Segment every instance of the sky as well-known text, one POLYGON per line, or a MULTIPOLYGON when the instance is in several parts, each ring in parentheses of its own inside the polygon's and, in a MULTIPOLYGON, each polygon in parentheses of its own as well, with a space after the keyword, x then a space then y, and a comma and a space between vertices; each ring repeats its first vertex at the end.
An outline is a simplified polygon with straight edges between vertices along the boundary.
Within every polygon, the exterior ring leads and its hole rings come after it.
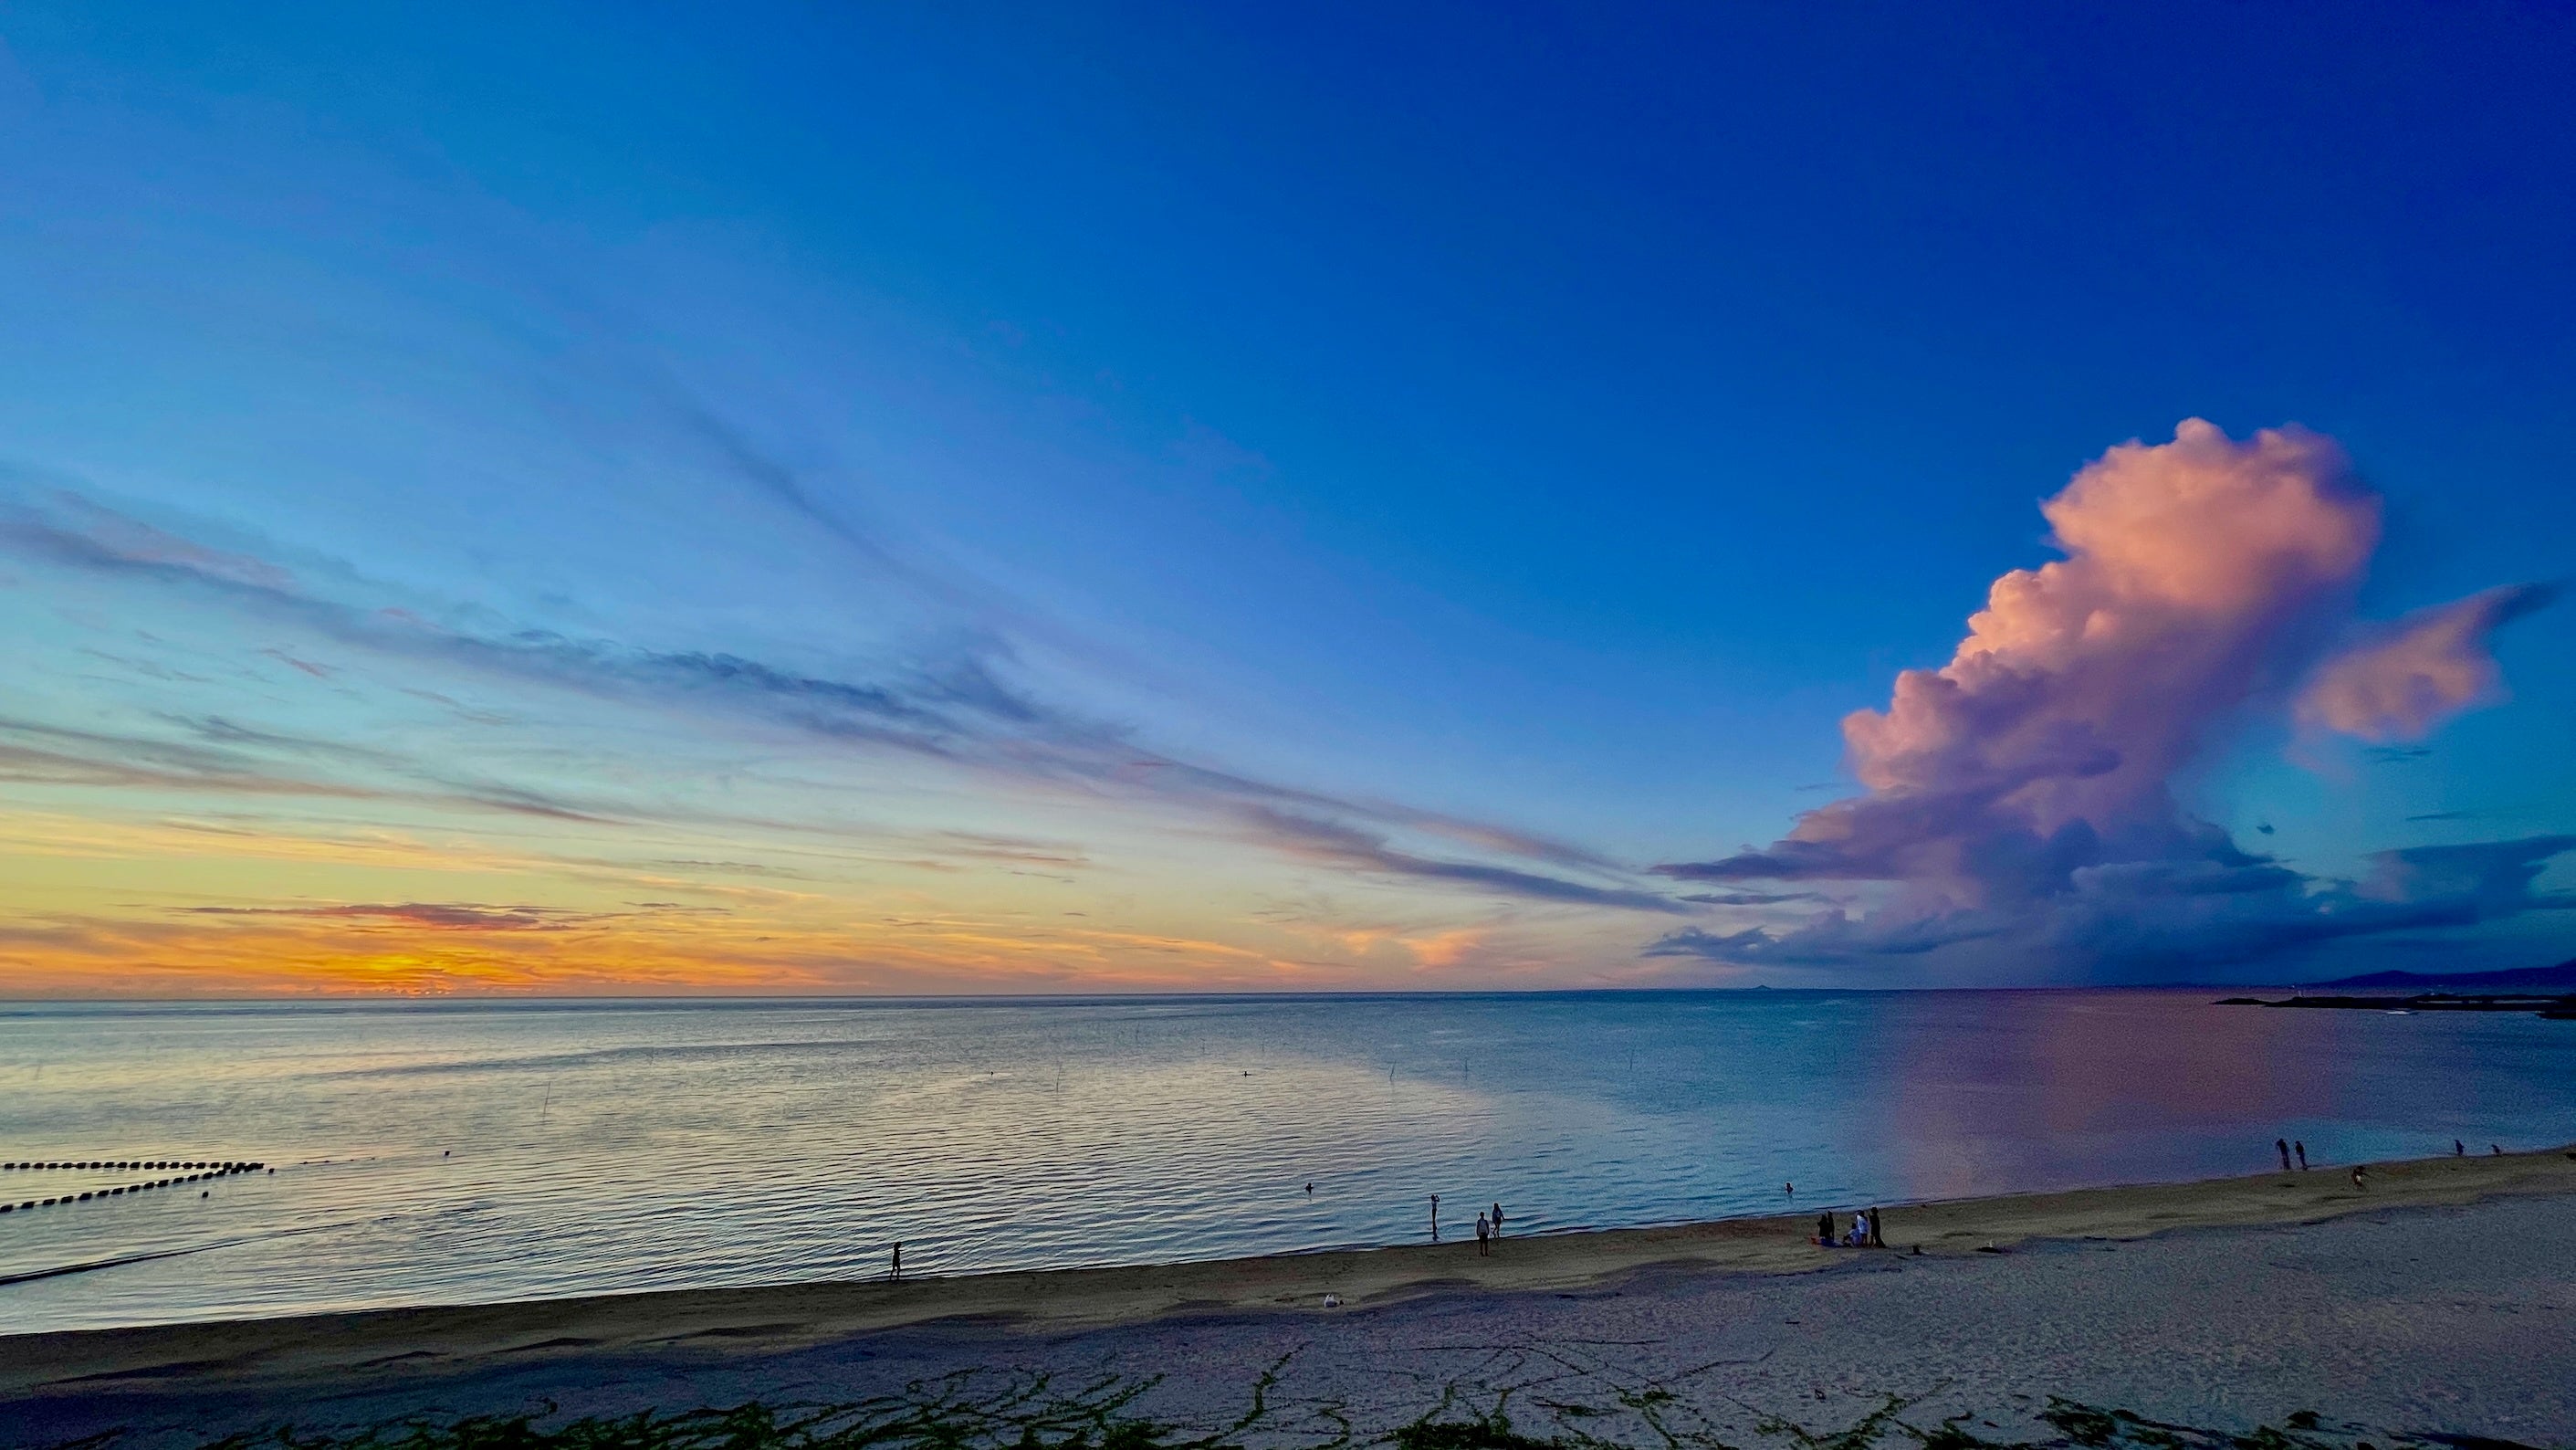
POLYGON ((0 13, 0 996, 907 993, 2268 982, 2545 964, 2576 941, 2576 273, 2576 16, 2542 4, 2050 6, 605 6, 85 6, 32 0, 0 13))

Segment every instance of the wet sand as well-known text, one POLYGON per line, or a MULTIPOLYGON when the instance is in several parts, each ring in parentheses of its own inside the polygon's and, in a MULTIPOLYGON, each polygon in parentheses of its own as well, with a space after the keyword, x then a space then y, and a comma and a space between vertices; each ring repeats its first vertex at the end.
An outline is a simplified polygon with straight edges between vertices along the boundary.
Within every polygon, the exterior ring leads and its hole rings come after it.
POLYGON ((1599 1374, 1632 1374, 1645 1360, 1769 1362, 1809 1324, 1850 1340, 1739 1375, 1726 1403, 1792 1391, 1751 1381, 1788 1372, 1797 1405, 1825 1415, 1845 1395, 1937 1393, 2032 1397, 2029 1374, 2111 1375, 2112 1389, 2169 1413, 2280 1414, 2302 1406, 2241 1406, 2224 1364, 2269 1364, 2249 1381, 2307 1379, 2392 1413, 2448 1418, 2421 1428, 2548 1442, 2576 1434, 2576 1150, 2373 1165, 2357 1191, 2343 1169, 1902 1206, 1886 1213, 1887 1250, 1820 1249, 1806 1242, 1817 1209, 1771 1218, 1509 1240, 1490 1258, 1462 1243, 1174 1265, 666 1293, 0 1337, 0 1398, 15 1404, 6 1443, 50 1443, 111 1424, 162 1425, 171 1436, 285 1420, 332 1424, 428 1409, 457 1414, 551 1402, 572 1411, 859 1395, 898 1372, 1067 1363, 1171 1375, 1168 1414, 1210 1410, 1258 1376, 1262 1354, 1305 1352, 1302 1393, 1345 1405, 1376 1391, 1434 1327, 1471 1321, 1476 1374, 1496 1374, 1492 1356, 1590 1354, 1612 1320, 1636 1336, 1599 1374), (2138 1378, 2159 1353, 2217 1363, 2138 1378), (2420 1363, 2386 1347, 2425 1324, 2420 1363), (2363 1370, 2362 1341, 2390 1362, 2363 1370), (2463 1294, 2512 1309, 2463 1310, 2463 1294), (2325 1267, 2283 1269, 2284 1253, 2325 1267))

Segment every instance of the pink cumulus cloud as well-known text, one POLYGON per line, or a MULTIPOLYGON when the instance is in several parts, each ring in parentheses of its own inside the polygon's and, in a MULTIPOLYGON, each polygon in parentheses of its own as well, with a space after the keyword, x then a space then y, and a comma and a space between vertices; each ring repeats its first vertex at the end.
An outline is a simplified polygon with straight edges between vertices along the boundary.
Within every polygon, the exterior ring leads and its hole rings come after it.
POLYGON ((1852 770, 1873 795, 1810 814, 1791 840, 1862 843, 1880 823, 1858 819, 1902 799, 1969 794, 2045 836, 2077 820, 2111 831, 2138 815, 2165 816, 2164 783, 2197 750, 2210 723, 2280 675, 2283 648, 2346 598, 2380 536, 2377 501, 2355 487, 2343 452, 2328 439, 2296 429, 2266 430, 2241 445, 2197 418, 2183 422, 2171 444, 2122 444, 2085 468, 2042 509, 2066 558, 2001 576, 1947 666, 1901 672, 1887 710, 1854 712, 1842 724, 1852 770))
MULTIPOLYGON (((2495 691, 2484 640, 2497 624, 2546 600, 2545 590, 2503 589, 2430 612, 2312 673, 2317 658, 2347 629, 2355 592, 2381 536, 2381 509, 2333 440, 2290 426, 2236 441, 2208 421, 2186 419, 2168 443, 2114 446, 2041 506, 2062 559, 2001 575, 1946 665, 1901 672, 1886 709, 1855 711, 1842 722, 1849 765, 1866 792, 1805 813, 1782 841, 1723 858, 1657 867, 1668 878, 1722 882, 1835 881, 1892 883, 1878 908, 1856 917, 1837 907, 1796 928, 1672 933, 1649 950, 1727 960, 1855 964, 1952 950, 2017 953, 2047 971, 2178 954, 2264 952, 2377 924, 2450 918, 2388 908, 2355 915, 2336 890, 2251 852, 2177 804, 2172 781, 2226 732, 2290 699, 2302 678, 2322 724, 2364 735, 2421 729, 2495 691)), ((2531 864, 2533 849, 2497 857, 2506 876, 2531 864)), ((2482 912, 2514 898, 2521 885, 2476 896, 2482 912)))
POLYGON ((2300 722, 2381 743, 2420 739, 2460 712, 2502 698, 2502 673, 2490 651, 2489 638, 2499 626, 2548 604, 2556 591, 2536 584, 2499 587, 2407 617, 2378 637, 2329 661, 2317 671, 2297 702, 2300 722))

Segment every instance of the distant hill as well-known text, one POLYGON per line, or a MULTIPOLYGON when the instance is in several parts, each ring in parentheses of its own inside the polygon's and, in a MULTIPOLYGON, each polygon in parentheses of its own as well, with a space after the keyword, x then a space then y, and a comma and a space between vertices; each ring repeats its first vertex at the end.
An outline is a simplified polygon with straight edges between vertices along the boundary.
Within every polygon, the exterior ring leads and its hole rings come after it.
POLYGON ((2302 988, 2388 988, 2418 991, 2444 991, 2473 988, 2483 989, 2576 990, 2576 958, 2552 966, 2494 971, 2458 973, 2423 973, 2404 971, 2388 971, 2306 984, 2302 988))

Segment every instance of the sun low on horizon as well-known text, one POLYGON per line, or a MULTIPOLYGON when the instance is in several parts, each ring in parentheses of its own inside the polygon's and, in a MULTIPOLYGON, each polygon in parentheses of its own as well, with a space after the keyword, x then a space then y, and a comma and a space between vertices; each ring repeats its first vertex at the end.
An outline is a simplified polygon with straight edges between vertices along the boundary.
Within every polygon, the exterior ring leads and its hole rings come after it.
POLYGON ((484 15, 35 5, 0 27, 0 997, 773 996, 2271 983, 2544 965, 2576 955, 2576 328, 2576 129, 2545 16, 2296 35, 2259 11, 2036 17, 2009 47, 1918 13, 1696 14, 1499 29, 1462 10, 776 8, 638 19, 581 4, 484 15), (2480 64, 2390 71, 2390 57, 2476 44, 2480 64), (2479 24, 2538 26, 2550 43, 2498 49, 2479 24))

